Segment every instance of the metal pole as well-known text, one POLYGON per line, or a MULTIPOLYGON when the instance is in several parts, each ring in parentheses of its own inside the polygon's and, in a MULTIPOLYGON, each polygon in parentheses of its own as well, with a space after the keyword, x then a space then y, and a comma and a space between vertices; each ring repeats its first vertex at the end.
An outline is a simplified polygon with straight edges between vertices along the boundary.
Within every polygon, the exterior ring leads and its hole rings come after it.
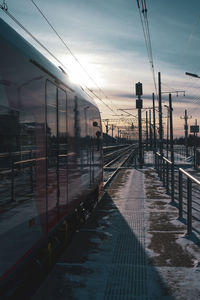
MULTIPOLYGON (((197 132, 194 132, 194 169, 196 169, 196 146, 197 136, 197 132)), ((195 119, 195 126, 197 126, 197 119, 195 119)))
POLYGON ((155 111, 155 104, 154 93, 152 94, 153 106, 153 128, 154 142, 154 153, 156 153, 156 126, 155 111))
POLYGON ((141 169, 143 165, 143 157, 142 140, 142 123, 141 116, 142 102, 141 95, 143 94, 142 87, 142 83, 138 82, 137 84, 136 82, 136 94, 138 97, 138 99, 136 99, 136 107, 138 110, 138 125, 139 143, 139 165, 141 169))
MULTIPOLYGON (((114 127, 112 123, 112 129, 111 127, 112 133, 112 140, 113 138, 113 133, 114 127)), ((113 143, 113 140, 112 141, 113 143)))
POLYGON ((163 136, 162 119, 162 106, 161 89, 161 75, 159 71, 158 73, 158 83, 159 91, 158 89, 159 95, 158 94, 159 98, 159 145, 160 153, 163 157, 163 136))
POLYGON ((152 150, 152 128, 151 125, 152 127, 151 120, 151 110, 149 110, 149 128, 150 142, 150 150, 152 150))
POLYGON ((172 110, 173 112, 172 103, 171 94, 169 94, 169 103, 170 119, 170 142, 171 158, 171 163, 172 161, 171 170, 171 197, 173 203, 174 201, 174 156, 173 139, 173 125, 172 110))
POLYGON ((194 131, 194 144, 193 151, 193 155, 194 159, 193 157, 193 164, 195 170, 196 164, 196 136, 194 131))
POLYGON ((166 168, 166 181, 167 193, 169 193, 169 165, 167 161, 166 168))
POLYGON ((186 157, 188 157, 189 156, 188 151, 188 126, 187 122, 188 118, 187 114, 187 110, 185 110, 185 128, 184 126, 185 132, 185 141, 186 153, 186 157))
POLYGON ((192 182, 188 176, 187 181, 187 233, 189 236, 192 232, 192 182))
POLYGON ((107 119, 106 130, 106 134, 108 134, 108 121, 107 119))
POLYGON ((162 174, 163 182, 163 187, 165 187, 165 172, 166 174, 165 169, 165 161, 164 158, 162 164, 163 176, 162 174))
POLYGON ((169 145, 169 106, 167 109, 167 157, 168 159, 169 145))
POLYGON ((155 169, 157 172, 157 155, 155 153, 155 169))
MULTIPOLYGON (((139 165, 141 169, 143 165, 142 145, 142 129, 141 114, 141 108, 138 108, 138 122, 139 138, 139 165)), ((138 96, 138 97, 140 101, 140 96, 138 96)))
POLYGON ((183 216, 183 206, 182 191, 182 173, 179 169, 179 218, 182 218, 183 216))
POLYGON ((148 113, 146 110, 146 150, 148 150, 148 113))

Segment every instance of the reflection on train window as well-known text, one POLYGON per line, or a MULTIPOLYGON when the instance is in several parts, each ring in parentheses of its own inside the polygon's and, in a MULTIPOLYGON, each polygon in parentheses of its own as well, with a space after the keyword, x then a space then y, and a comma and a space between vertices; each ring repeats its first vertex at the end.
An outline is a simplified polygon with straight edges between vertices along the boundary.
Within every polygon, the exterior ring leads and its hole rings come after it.
POLYGON ((59 89, 58 90, 58 141, 59 145, 58 149, 59 155, 58 154, 59 166, 59 179, 58 177, 59 185, 59 198, 58 200, 59 204, 59 208, 61 208, 62 209, 67 202, 67 111, 66 107, 67 103, 66 94, 63 90, 59 89))
MULTIPOLYGON (((22 106, 20 110, 11 108, 7 108, 4 106, 0 106, 0 141, 1 139, 0 148, 0 175, 1 179, 0 192, 1 204, 11 202, 16 202, 20 203, 31 199, 33 200, 35 188, 35 131, 36 123, 30 108, 25 110, 22 106)), ((26 97, 26 93, 22 96, 26 97)))
POLYGON ((57 157, 58 146, 57 135, 57 87, 50 82, 48 80, 46 83, 46 142, 47 164, 47 206, 49 211, 52 216, 52 219, 54 219, 56 214, 56 208, 58 200, 58 182, 57 171, 58 165, 57 167, 58 162, 57 157))
POLYGON ((57 146, 57 89, 54 85, 47 81, 46 94, 46 131, 47 147, 48 167, 49 168, 55 168, 56 166, 57 146))
POLYGON ((20 146, 23 151, 29 150, 33 152, 34 149, 33 148, 35 144, 35 131, 36 123, 35 123, 33 114, 28 111, 29 112, 23 111, 21 111, 19 115, 20 135, 20 146))
POLYGON ((47 203, 49 223, 52 224, 57 220, 59 213, 66 209, 67 199, 67 131, 67 97, 65 91, 58 88, 51 82, 47 81, 46 86, 46 144, 47 166, 47 203))

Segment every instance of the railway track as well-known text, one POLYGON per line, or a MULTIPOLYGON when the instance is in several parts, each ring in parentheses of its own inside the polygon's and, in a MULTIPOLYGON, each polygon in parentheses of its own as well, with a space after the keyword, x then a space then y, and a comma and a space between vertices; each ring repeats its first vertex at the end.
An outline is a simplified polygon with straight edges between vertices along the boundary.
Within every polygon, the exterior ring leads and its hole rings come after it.
POLYGON ((113 148, 115 147, 112 147, 110 152, 108 153, 104 153, 103 157, 104 159, 104 167, 108 164, 112 162, 112 160, 113 160, 118 157, 122 155, 128 151, 130 151, 130 149, 134 146, 127 145, 122 148, 118 149, 119 148, 115 149, 113 148))
POLYGON ((117 150, 117 155, 115 152, 115 157, 112 156, 112 159, 104 165, 104 190, 105 190, 113 179, 120 169, 120 168, 127 167, 133 167, 134 164, 135 166, 136 160, 137 150, 133 146, 129 146, 129 147, 119 152, 117 150))

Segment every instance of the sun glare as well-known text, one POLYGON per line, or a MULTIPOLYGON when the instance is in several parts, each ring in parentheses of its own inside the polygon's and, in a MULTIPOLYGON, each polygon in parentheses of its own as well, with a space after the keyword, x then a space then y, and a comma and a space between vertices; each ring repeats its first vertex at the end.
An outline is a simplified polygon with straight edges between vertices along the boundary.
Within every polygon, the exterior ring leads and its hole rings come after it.
POLYGON ((90 56, 84 55, 80 55, 78 59, 79 59, 80 65, 78 62, 77 63, 73 57, 69 56, 62 57, 61 59, 66 66, 68 70, 68 75, 70 79, 73 83, 83 85, 89 87, 87 88, 92 88, 96 87, 95 82, 99 85, 103 85, 103 80, 98 66, 93 63, 91 63, 92 57, 90 56))

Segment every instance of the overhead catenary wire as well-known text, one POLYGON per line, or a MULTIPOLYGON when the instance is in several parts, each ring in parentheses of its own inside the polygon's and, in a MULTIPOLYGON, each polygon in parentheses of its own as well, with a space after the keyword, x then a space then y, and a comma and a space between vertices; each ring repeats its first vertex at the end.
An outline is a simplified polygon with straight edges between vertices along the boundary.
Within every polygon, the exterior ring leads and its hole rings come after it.
POLYGON ((8 10, 8 6, 6 4, 6 8, 4 5, 5 4, 1 5, 0 6, 0 7, 7 15, 9 17, 23 30, 38 44, 58 63, 62 66, 67 69, 65 65, 50 51, 49 50, 49 49, 44 46, 33 34, 18 21, 8 10))
MULTIPOLYGON (((153 63, 153 59, 151 43, 150 36, 148 20, 147 13, 146 0, 137 0, 138 7, 140 15, 140 17, 143 29, 145 40, 145 42, 147 49, 148 56, 150 64, 152 63, 152 68, 154 67, 153 63), (143 19, 142 17, 143 15, 143 19)), ((199 98, 197 99, 191 100, 191 102, 189 103, 195 104, 200 100, 199 98)), ((189 45, 192 36, 194 32, 194 29, 193 31, 189 37, 188 42, 189 45)), ((153 76, 155 79, 155 74, 154 69, 152 69, 153 76)), ((199 18, 198 21, 195 25, 196 28, 199 22, 199 18)), ((192 110, 189 106, 189 104, 188 103, 188 107, 191 111, 192 110)), ((174 89, 173 88, 174 92, 178 92, 174 89)), ((155 83, 155 80, 154 81, 155 83)))
MULTIPOLYGON (((4 2, 1 4, 0 5, 0 9, 2 9, 6 15, 12 19, 20 28, 24 31, 43 49, 59 64, 65 69, 68 70, 68 69, 53 53, 38 40, 26 27, 22 25, 22 23, 17 20, 8 10, 8 7, 4 0, 4 2)), ((90 93, 103 103, 109 110, 115 113, 114 109, 113 109, 95 93, 85 85, 85 87, 89 92, 90 93)), ((91 98, 91 95, 90 96, 91 98)))
POLYGON ((97 83, 88 72, 84 66, 81 63, 71 50, 67 44, 55 28, 51 23, 47 17, 40 8, 35 2, 36 1, 32 0, 31 1, 36 8, 39 12, 41 15, 45 20, 56 35, 64 46, 68 51, 72 57, 73 57, 75 61, 80 67, 88 77, 95 85, 98 89, 99 92, 109 101, 113 104, 112 102, 105 93, 99 86, 97 83))
POLYGON ((154 85, 156 96, 157 94, 157 86, 156 82, 154 66, 152 50, 150 34, 149 25, 148 19, 147 12, 146 0, 137 0, 137 2, 139 13, 143 31, 145 42, 146 47, 148 56, 148 58, 150 65, 151 68, 154 85), (141 7, 140 5, 141 2, 141 7), (141 9, 142 7, 142 11, 141 9))

